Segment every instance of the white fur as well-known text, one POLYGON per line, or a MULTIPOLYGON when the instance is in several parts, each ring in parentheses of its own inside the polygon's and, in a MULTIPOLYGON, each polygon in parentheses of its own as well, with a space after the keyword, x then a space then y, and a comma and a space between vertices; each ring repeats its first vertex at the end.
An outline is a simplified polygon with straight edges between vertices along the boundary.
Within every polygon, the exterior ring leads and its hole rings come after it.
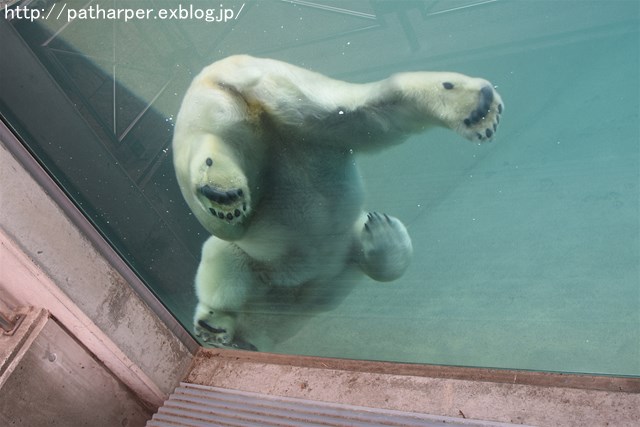
POLYGON ((355 162, 355 153, 374 151, 402 142, 412 133, 424 131, 433 126, 447 127, 472 140, 483 141, 492 137, 503 102, 487 81, 453 73, 401 73, 382 81, 366 84, 353 84, 335 80, 279 61, 234 55, 208 66, 195 78, 184 99, 176 124, 173 146, 175 167, 180 188, 189 206, 201 223, 212 235, 203 247, 202 258, 196 278, 196 290, 199 301, 194 320, 197 335, 212 345, 235 346, 236 317, 247 301, 272 287, 292 287, 330 283, 354 267, 376 280, 387 281, 399 278, 408 267, 412 252, 411 241, 403 224, 397 218, 363 212, 364 194, 355 162))

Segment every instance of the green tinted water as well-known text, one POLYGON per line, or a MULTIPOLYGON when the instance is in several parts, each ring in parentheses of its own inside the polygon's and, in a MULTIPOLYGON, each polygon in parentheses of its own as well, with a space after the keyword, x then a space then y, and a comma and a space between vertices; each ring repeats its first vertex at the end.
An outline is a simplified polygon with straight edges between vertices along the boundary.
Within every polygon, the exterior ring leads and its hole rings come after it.
MULTIPOLYGON (((274 310, 253 313, 248 333, 262 350, 298 354, 425 363, 630 375, 640 375, 639 67, 640 7, 636 1, 314 1, 256 1, 226 1, 221 8, 234 11, 234 20, 210 23, 199 19, 130 21, 101 19, 45 22, 50 31, 33 45, 46 47, 70 75, 105 131, 117 136, 111 151, 149 208, 157 213, 157 223, 142 234, 143 224, 126 222, 122 203, 115 200, 104 205, 78 196, 82 203, 95 204, 95 220, 183 324, 189 329, 195 301, 191 284, 204 235, 179 198, 168 153, 170 135, 160 142, 142 119, 152 111, 161 114, 169 132, 185 87, 200 67, 230 54, 247 53, 280 59, 356 83, 379 79, 402 70, 449 70, 490 79, 505 100, 506 112, 494 142, 477 147, 448 131, 436 130, 383 153, 361 159, 361 169, 368 192, 366 208, 394 214, 408 225, 414 244, 414 261, 407 274, 397 282, 381 284, 360 277, 345 285, 352 289, 337 306, 321 310, 295 305, 283 307, 282 295, 273 297, 274 310), (100 78, 78 72, 77 57, 87 58, 99 70, 100 78), (121 106, 132 94, 141 101, 130 112, 121 106)), ((210 2, 155 2, 166 7, 210 6, 210 2)), ((24 28, 14 22, 23 34, 32 34, 31 27, 24 28)), ((69 2, 68 6, 82 7, 82 2, 69 2)), ((115 8, 122 2, 104 2, 115 8)))

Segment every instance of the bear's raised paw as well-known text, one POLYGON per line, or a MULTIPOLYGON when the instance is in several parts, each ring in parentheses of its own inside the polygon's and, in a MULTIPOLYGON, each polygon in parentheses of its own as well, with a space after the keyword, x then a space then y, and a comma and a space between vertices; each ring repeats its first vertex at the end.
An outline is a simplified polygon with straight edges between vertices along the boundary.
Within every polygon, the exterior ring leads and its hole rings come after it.
POLYGON ((492 87, 488 85, 481 88, 478 95, 478 102, 476 107, 463 121, 467 131, 467 137, 481 141, 491 140, 497 129, 503 109, 503 105, 499 97, 492 87))
POLYGON ((197 197, 200 203, 211 216, 227 224, 233 225, 241 222, 250 213, 250 198, 246 177, 232 160, 221 156, 216 157, 215 163, 211 156, 199 165, 197 171, 194 175, 196 179, 194 185, 197 197))
POLYGON ((408 233, 401 221, 394 217, 376 212, 367 213, 367 218, 360 236, 362 255, 360 265, 363 271, 374 280, 381 281, 391 281, 401 277, 409 266, 412 256, 412 244, 408 233))
POLYGON ((247 204, 244 197, 244 191, 241 189, 220 190, 213 186, 206 184, 199 188, 199 193, 208 200, 208 209, 211 214, 221 220, 232 222, 243 217, 247 211, 247 204))

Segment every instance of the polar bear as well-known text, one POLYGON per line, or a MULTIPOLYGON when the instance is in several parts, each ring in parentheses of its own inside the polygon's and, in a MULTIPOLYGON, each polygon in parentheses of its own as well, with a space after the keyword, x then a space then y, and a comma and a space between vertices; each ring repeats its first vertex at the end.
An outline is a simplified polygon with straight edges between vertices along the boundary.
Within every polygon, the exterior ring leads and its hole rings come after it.
POLYGON ((255 348, 236 334, 237 318, 248 298, 271 287, 328 286, 348 270, 358 270, 376 281, 392 281, 403 275, 412 258, 412 244, 406 228, 399 219, 387 214, 363 211, 364 191, 355 160, 356 154, 377 151, 401 143, 410 136, 435 126, 446 127, 475 142, 489 141, 496 131, 503 105, 501 98, 488 81, 451 72, 412 72, 395 74, 385 80, 364 84, 347 83, 276 60, 239 55, 226 58, 206 67, 193 81, 184 98, 176 122, 173 143, 174 166, 181 191, 192 212, 211 235, 204 244, 195 282, 198 303, 194 317, 195 333, 205 344, 218 347, 255 348))

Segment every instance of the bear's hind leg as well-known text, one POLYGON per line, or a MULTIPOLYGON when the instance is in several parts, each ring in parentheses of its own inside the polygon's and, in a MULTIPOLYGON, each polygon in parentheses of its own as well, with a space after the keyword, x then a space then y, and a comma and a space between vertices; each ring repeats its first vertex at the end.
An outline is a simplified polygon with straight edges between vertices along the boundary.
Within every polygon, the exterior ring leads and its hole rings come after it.
POLYGON ((194 316, 194 327, 195 333, 204 343, 215 347, 236 348, 256 350, 251 344, 245 342, 236 334, 238 315, 244 306, 255 280, 253 274, 248 267, 248 256, 232 243, 226 242, 212 236, 203 244, 202 258, 197 271, 195 282, 198 303, 194 316))
POLYGON ((400 220, 394 217, 376 212, 363 214, 356 226, 360 229, 355 231, 359 238, 358 263, 363 272, 375 280, 385 282, 397 279, 403 275, 410 263, 413 251, 410 237, 405 227, 400 220))

